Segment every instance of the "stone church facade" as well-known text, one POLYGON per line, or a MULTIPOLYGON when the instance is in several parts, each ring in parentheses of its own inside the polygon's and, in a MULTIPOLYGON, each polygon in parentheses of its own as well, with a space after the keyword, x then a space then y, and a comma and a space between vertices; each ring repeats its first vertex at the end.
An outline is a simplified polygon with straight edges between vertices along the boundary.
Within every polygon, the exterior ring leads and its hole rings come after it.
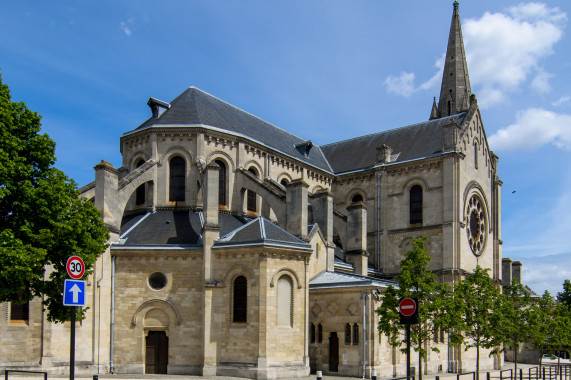
MULTIPOLYGON (((439 103, 435 99, 429 121, 322 146, 293 135, 192 86, 169 103, 151 97, 148 103, 153 116, 119 139, 123 162, 119 169, 104 161, 95 166, 95 181, 80 190, 81 196, 94 201, 111 233, 110 248, 99 258, 87 284, 88 316, 76 329, 78 371, 90 373, 151 373, 225 375, 262 379, 304 377, 316 369, 332 375, 369 376, 374 369, 382 377, 404 376, 406 358, 377 331, 375 310, 380 304, 382 293, 400 271, 399 264, 414 238, 428 236, 427 247, 432 257, 431 268, 444 282, 456 282, 479 265, 490 269, 495 279, 501 280, 500 189, 496 157, 489 148, 477 101, 470 88, 457 5, 455 1, 439 103)), ((1 304, 0 309, 6 316, 0 323, 0 367, 38 367, 61 373, 69 364, 69 324, 51 324, 41 310, 41 300, 33 300, 22 316, 14 318, 17 305, 1 304)), ((422 367, 426 372, 467 370, 474 367, 475 352, 449 348, 444 331, 433 340, 441 354, 430 352, 422 367)), ((502 358, 482 356, 481 368, 499 368, 502 358)))

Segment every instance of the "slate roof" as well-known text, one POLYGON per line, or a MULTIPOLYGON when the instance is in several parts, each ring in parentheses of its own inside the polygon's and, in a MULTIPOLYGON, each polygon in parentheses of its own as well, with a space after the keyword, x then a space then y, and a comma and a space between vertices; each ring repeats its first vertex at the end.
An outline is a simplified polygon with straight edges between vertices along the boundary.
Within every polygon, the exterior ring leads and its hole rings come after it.
POLYGON ((324 271, 309 280, 309 289, 339 288, 346 287, 366 287, 370 286, 381 287, 387 287, 390 285, 397 286, 396 282, 388 280, 383 280, 340 272, 324 271))
POLYGON ((239 228, 221 237, 214 245, 217 246, 240 245, 248 244, 251 245, 259 244, 278 245, 286 245, 296 248, 311 249, 311 246, 305 242, 264 217, 258 217, 239 228))
POLYGON ((170 104, 170 108, 166 110, 157 118, 152 117, 139 126, 135 131, 153 126, 192 125, 203 125, 222 129, 234 133, 246 136, 263 144, 322 169, 332 171, 319 146, 314 145, 306 157, 304 150, 306 141, 263 120, 225 102, 195 87, 190 87, 173 100, 170 104))
MULTIPOLYGON (((159 246, 201 246, 201 230, 203 222, 201 212, 189 210, 159 210, 143 214, 125 216, 122 222, 120 243, 113 246, 131 247, 133 248, 144 246, 148 247, 159 246)), ((240 227, 250 220, 229 214, 219 213, 219 223, 221 227, 221 233, 228 233, 240 227)))
POLYGON ((381 132, 321 146, 321 148, 335 173, 339 173, 372 167, 376 165, 377 152, 376 148, 384 144, 392 148, 392 155, 396 156, 396 163, 428 156, 441 154, 444 144, 444 132, 442 127, 452 118, 460 125, 465 116, 466 112, 455 115, 381 132))

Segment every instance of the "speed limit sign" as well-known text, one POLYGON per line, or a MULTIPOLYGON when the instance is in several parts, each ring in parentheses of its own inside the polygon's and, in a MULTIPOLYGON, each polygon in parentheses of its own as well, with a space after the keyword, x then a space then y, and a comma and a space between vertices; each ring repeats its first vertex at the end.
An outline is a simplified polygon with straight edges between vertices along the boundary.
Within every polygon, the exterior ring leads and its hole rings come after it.
POLYGON ((76 256, 72 256, 68 258, 66 265, 66 269, 69 276, 73 279, 80 279, 83 275, 85 271, 85 266, 83 261, 80 257, 76 256))

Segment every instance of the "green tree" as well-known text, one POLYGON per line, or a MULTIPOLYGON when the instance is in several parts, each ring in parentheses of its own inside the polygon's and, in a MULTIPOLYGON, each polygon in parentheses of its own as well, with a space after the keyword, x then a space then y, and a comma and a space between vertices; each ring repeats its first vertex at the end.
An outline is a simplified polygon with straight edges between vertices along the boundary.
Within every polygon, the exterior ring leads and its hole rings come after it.
POLYGON ((84 259, 87 274, 99 255, 105 250, 108 232, 100 218, 100 214, 90 202, 78 198, 77 185, 62 172, 54 167, 55 157, 55 143, 45 134, 40 134, 40 115, 29 110, 23 102, 12 102, 8 86, 3 83, 0 75, 0 284, 0 302, 9 301, 19 303, 27 302, 35 296, 43 297, 43 302, 48 312, 48 318, 53 321, 69 320, 70 308, 62 306, 63 281, 67 277, 65 267, 67 258, 75 254, 84 259))
POLYGON ((500 296, 496 311, 501 314, 502 322, 497 325, 496 334, 496 338, 503 343, 503 348, 497 351, 513 350, 514 355, 515 371, 517 374, 518 352, 520 347, 524 344, 533 342, 541 328, 542 317, 540 309, 536 303, 532 301, 530 293, 521 283, 513 282, 509 287, 505 287, 503 292, 500 296))
POLYGON ((566 279, 563 284, 563 290, 562 292, 558 292, 557 297, 557 298, 560 303, 564 304, 568 307, 571 308, 571 281, 568 279, 566 279))
POLYGON ((502 325, 501 316, 497 311, 497 305, 499 301, 500 292, 493 280, 488 273, 490 269, 484 269, 478 265, 472 274, 470 274, 464 279, 458 282, 454 289, 454 299, 455 306, 452 308, 459 317, 458 325, 456 331, 456 339, 451 342, 456 345, 463 343, 466 350, 475 347, 477 352, 476 359, 476 378, 479 379, 480 359, 480 348, 492 348, 498 346, 497 333, 496 327, 502 325))
MULTIPOLYGON (((411 242, 413 248, 406 254, 404 259, 400 262, 401 272, 396 278, 398 288, 390 286, 385 291, 381 305, 376 311, 380 318, 378 329, 387 336, 391 345, 395 347, 406 345, 406 337, 403 333, 404 326, 399 323, 400 317, 398 309, 399 299, 407 297, 417 298, 417 303, 419 323, 411 326, 411 340, 415 342, 414 350, 418 353, 419 380, 422 380, 422 359, 427 356, 427 344, 438 330, 441 311, 446 309, 447 297, 443 296, 446 292, 447 286, 438 282, 435 275, 428 267, 431 258, 425 247, 426 237, 415 239, 411 242)), ((439 352, 436 347, 431 347, 432 351, 439 352)), ((401 351, 406 350, 402 347, 401 351)))

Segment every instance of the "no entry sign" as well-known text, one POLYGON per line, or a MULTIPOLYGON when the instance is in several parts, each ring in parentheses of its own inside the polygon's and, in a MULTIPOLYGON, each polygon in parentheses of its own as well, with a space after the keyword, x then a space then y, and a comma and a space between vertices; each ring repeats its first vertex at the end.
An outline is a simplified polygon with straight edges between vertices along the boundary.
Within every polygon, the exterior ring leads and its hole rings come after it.
POLYGON ((85 271, 85 266, 83 261, 80 257, 76 256, 72 256, 68 258, 66 265, 66 270, 69 276, 73 279, 80 279, 83 275, 85 271))
POLYGON ((400 324, 418 324, 418 303, 416 298, 403 298, 399 300, 400 324))
POLYGON ((399 310, 402 315, 408 317, 412 316, 415 312, 417 307, 416 302, 411 298, 405 298, 400 301, 399 306, 399 310))

